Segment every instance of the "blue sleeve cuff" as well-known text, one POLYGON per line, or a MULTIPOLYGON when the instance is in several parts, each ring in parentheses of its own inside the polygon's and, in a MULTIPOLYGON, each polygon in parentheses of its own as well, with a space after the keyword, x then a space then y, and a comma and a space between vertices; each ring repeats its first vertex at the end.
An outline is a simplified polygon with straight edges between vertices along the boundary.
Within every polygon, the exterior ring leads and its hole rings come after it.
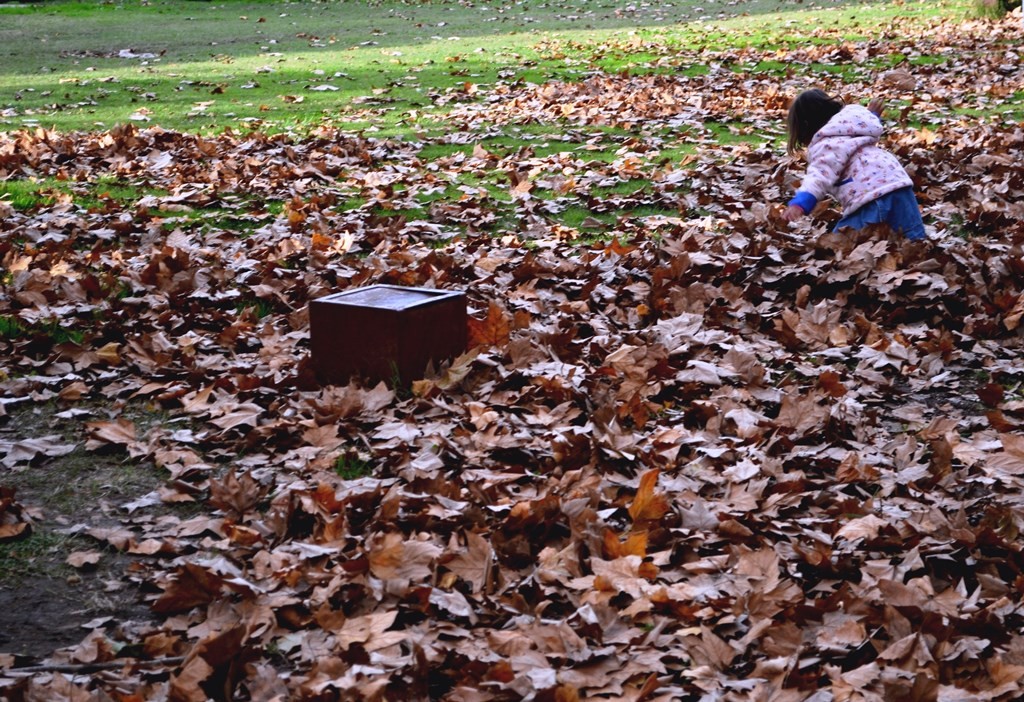
POLYGON ((818 201, 816 197, 810 193, 805 191, 798 191, 793 199, 787 204, 792 205, 796 205, 803 209, 805 213, 809 213, 813 211, 818 201))

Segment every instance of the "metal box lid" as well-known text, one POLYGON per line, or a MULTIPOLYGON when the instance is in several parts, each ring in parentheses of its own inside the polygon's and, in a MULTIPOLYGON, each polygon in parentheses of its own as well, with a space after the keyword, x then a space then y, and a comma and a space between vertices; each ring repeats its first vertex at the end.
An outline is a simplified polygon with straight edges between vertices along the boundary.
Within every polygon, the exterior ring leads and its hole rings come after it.
POLYGON ((400 311, 461 295, 461 292, 423 288, 416 288, 381 284, 345 291, 316 299, 314 302, 400 311))

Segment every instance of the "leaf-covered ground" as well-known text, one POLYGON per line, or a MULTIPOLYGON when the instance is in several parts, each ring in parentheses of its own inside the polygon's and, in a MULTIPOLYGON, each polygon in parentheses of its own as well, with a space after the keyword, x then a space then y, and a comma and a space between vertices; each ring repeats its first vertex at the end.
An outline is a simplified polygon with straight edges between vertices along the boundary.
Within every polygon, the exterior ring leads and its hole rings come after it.
MULTIPOLYGON (((0 441, 6 486, 71 451, 115 452, 130 462, 155 464, 167 480, 119 508, 117 524, 85 517, 63 529, 89 546, 72 554, 79 569, 117 552, 129 558, 120 579, 137 589, 153 615, 99 620, 82 641, 39 661, 1 654, 0 692, 11 699, 815 700, 1007 700, 1019 698, 1024 670, 1024 555, 1021 551, 1024 399, 1024 128, 998 116, 998 105, 1024 91, 1019 22, 937 25, 925 36, 764 52, 694 53, 707 75, 595 76, 580 84, 504 85, 471 101, 453 90, 450 144, 471 144, 505 124, 544 123, 564 129, 562 152, 486 149, 427 157, 442 144, 369 139, 325 128, 311 137, 209 136, 127 127, 101 134, 18 132, 0 135, 0 179, 42 184, 20 202, 0 201, 2 411, 13 417, 35 405, 81 423, 74 441, 9 422, 0 441), (824 88, 889 99, 889 144, 917 182, 931 238, 912 244, 882 231, 829 234, 830 214, 795 228, 777 217, 803 167, 770 142, 719 145, 705 133, 712 119, 742 133, 777 133, 798 79, 749 77, 742 67, 768 61, 859 66, 874 57, 915 52, 935 60, 892 71, 870 69, 824 88), (307 303, 320 295, 373 282, 466 290, 473 317, 470 352, 407 387, 364 384, 318 387, 309 366, 307 303), (662 157, 654 126, 685 130, 697 150, 682 160, 662 157), (571 227, 560 216, 572 207, 596 214, 571 227), (610 140, 619 147, 613 161, 587 159, 610 140), (594 131, 595 124, 628 127, 634 137, 594 131), (195 503, 190 514, 165 508, 195 503)), ((7 487, 0 494, 0 540, 16 540, 56 519, 7 487)))

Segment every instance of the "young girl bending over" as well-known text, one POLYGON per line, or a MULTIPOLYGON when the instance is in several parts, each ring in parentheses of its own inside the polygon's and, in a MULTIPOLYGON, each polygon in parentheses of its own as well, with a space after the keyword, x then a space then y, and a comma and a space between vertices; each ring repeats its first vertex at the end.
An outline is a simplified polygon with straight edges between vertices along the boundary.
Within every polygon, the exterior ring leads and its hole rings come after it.
POLYGON ((925 233, 912 181, 895 156, 876 145, 883 131, 881 122, 882 100, 875 98, 865 108, 858 105, 845 105, 817 88, 802 92, 793 102, 788 113, 788 152, 793 153, 801 147, 807 147, 808 170, 800 188, 782 215, 787 222, 811 212, 823 195, 832 195, 842 206, 844 214, 834 229, 851 228, 860 229, 869 224, 884 223, 910 239, 924 239, 925 233))

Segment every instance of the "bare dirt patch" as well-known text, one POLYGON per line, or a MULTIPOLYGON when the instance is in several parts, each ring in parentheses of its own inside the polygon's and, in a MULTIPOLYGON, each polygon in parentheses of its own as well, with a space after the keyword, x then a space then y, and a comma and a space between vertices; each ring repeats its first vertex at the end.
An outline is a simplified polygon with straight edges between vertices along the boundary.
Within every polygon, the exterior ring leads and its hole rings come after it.
MULTIPOLYGON (((112 627, 125 620, 151 617, 137 586, 127 577, 126 570, 140 561, 90 537, 88 530, 118 528, 129 516, 133 503, 157 488, 165 479, 151 462, 138 462, 120 453, 101 453, 85 450, 84 420, 97 416, 87 408, 70 412, 52 402, 32 407, 18 408, 0 420, 0 441, 16 443, 50 437, 49 444, 73 447, 67 454, 51 457, 42 456, 27 464, 0 467, 0 485, 14 489, 16 501, 32 521, 28 530, 18 538, 0 542, 0 651, 28 660, 44 657, 59 648, 77 644, 96 626, 112 627)), ((147 509, 142 507, 134 516, 140 517, 147 509)))

